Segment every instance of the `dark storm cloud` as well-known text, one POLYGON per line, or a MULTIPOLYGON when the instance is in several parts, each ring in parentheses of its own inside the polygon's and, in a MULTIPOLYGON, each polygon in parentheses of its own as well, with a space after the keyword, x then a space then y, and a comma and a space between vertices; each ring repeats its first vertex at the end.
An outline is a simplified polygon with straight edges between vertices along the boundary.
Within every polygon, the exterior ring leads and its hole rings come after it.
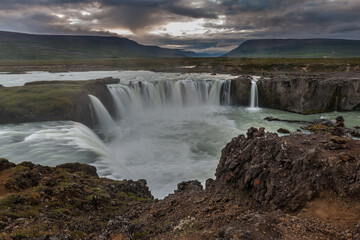
POLYGON ((238 44, 247 39, 256 38, 285 38, 330 37, 360 39, 360 1, 356 0, 204 0, 0 0, 0 30, 7 30, 38 33, 79 34, 99 34, 106 35, 111 31, 117 29, 129 30, 136 34, 129 37, 141 43, 168 46, 182 47, 186 49, 211 50, 218 48, 225 49, 238 44), (203 19, 202 27, 209 30, 199 34, 186 33, 180 36, 175 36, 164 33, 151 34, 151 31, 162 28, 169 22, 178 22, 193 21, 197 19, 203 19))

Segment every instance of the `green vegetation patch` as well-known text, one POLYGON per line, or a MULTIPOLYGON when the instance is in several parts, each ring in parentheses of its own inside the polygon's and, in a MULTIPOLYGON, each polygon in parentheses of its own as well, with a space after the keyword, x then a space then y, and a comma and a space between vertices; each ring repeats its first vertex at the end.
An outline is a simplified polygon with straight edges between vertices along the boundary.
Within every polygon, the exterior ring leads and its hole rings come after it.
POLYGON ((16 114, 28 114, 47 113, 50 115, 55 115, 59 112, 69 110, 75 106, 74 97, 83 91, 86 84, 80 82, 76 84, 65 83, 57 84, 27 85, 20 87, 0 88, 0 111, 10 112, 16 114))
POLYGON ((115 70, 145 70, 162 71, 185 72, 200 72, 237 73, 244 73, 276 71, 303 71, 314 72, 318 71, 331 72, 341 72, 347 69, 346 65, 350 65, 350 70, 360 71, 360 58, 315 58, 311 57, 303 58, 288 58, 284 57, 274 58, 226 58, 167 58, 145 59, 84 59, 62 60, 12 60, 8 61, 0 60, 0 72, 21 73, 28 71, 46 71, 55 72, 78 71, 115 70), (182 68, 185 66, 196 66, 193 68, 182 68))
POLYGON ((0 173, 0 189, 6 190, 0 192, 0 225, 5 224, 10 227, 0 235, 0 239, 32 239, 48 235, 52 236, 57 234, 66 232, 73 239, 81 239, 94 232, 99 232, 106 227, 109 221, 129 210, 135 205, 140 206, 148 203, 152 198, 149 191, 141 182, 116 181, 98 177, 96 174, 87 172, 87 165, 82 165, 82 168, 76 168, 80 165, 68 164, 67 168, 59 167, 53 168, 27 163, 23 163, 0 173), (10 181, 12 185, 6 185, 10 181))

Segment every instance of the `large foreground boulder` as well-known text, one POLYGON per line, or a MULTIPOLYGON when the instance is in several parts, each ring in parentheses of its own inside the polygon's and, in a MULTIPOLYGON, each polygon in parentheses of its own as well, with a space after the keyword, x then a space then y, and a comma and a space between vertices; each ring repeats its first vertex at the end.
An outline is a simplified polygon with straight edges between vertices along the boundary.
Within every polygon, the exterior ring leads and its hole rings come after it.
POLYGON ((216 173, 217 180, 247 193, 257 204, 270 209, 280 209, 292 212, 300 209, 324 191, 333 191, 339 196, 360 197, 360 142, 349 138, 322 133, 308 135, 300 133, 294 133, 289 136, 281 137, 274 133, 265 133, 264 128, 250 128, 247 133, 247 137, 241 135, 233 139, 222 151, 222 155, 216 173))

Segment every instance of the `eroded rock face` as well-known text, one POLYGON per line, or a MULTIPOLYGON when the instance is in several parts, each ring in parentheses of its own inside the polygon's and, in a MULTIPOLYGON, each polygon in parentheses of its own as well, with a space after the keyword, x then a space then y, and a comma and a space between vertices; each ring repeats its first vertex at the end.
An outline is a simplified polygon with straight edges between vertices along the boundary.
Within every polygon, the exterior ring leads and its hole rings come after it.
POLYGON ((323 112, 328 112, 336 110, 341 111, 345 111, 358 110, 360 105, 360 80, 358 77, 335 75, 317 75, 297 76, 292 75, 290 76, 276 76, 272 78, 262 78, 258 83, 259 95, 259 99, 260 106, 274 108, 294 112, 308 114, 323 112))
POLYGON ((230 185, 245 192, 260 205, 272 209, 280 209, 292 212, 301 208, 325 190, 335 191, 339 196, 349 196, 358 197, 360 192, 360 142, 348 138, 326 134, 319 134, 307 135, 300 133, 294 133, 286 137, 281 137, 273 133, 265 133, 264 128, 250 128, 247 133, 247 137, 241 135, 233 139, 222 151, 222 155, 216 173, 217 181, 230 185))
POLYGON ((250 94, 251 84, 251 80, 246 76, 240 76, 239 78, 232 80, 231 89, 231 104, 236 105, 242 105, 246 106, 249 105, 250 94))
MULTIPOLYGON (((278 109, 305 114, 309 114, 323 112, 330 112, 335 110, 344 111, 360 110, 360 79, 357 75, 351 74, 338 74, 311 74, 303 75, 297 74, 279 75, 275 75, 271 77, 261 77, 257 84, 258 86, 259 106, 278 109)), ((231 92, 232 96, 232 103, 236 105, 249 105, 250 92, 251 86, 250 80, 245 76, 233 80, 231 92)))

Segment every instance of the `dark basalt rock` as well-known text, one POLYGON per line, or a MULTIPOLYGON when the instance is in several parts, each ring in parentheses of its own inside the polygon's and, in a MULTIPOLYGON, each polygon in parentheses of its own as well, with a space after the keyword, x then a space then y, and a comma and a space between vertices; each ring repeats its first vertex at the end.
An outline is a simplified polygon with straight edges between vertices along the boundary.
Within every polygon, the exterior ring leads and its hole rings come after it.
POLYGON ((232 80, 231 85, 231 90, 230 88, 231 94, 231 103, 234 105, 241 105, 248 106, 249 104, 250 94, 251 84, 251 80, 246 76, 241 76, 236 79, 232 80))
POLYGON ((324 134, 307 135, 299 133, 284 137, 280 137, 273 133, 265 133, 264 128, 250 128, 247 133, 247 137, 241 135, 233 139, 222 151, 222 155, 216 173, 216 180, 246 192, 258 204, 266 208, 275 209, 281 209, 292 212, 304 207, 306 203, 319 195, 322 191, 329 190, 333 191, 340 196, 358 196, 360 188, 359 184, 360 148, 358 142, 349 138, 324 134), (304 144, 307 140, 311 145, 304 144))
MULTIPOLYGON (((277 109, 304 114, 311 114, 323 112, 340 111, 351 111, 360 109, 360 80, 359 75, 342 73, 332 74, 297 74, 275 75, 270 77, 261 77, 257 83, 258 87, 259 106, 264 107, 277 109)), ((248 106, 250 96, 251 82, 246 76, 242 76, 232 81, 231 90, 231 95, 232 103, 236 105, 243 105, 248 106)))
POLYGON ((175 193, 183 191, 196 191, 203 190, 203 187, 200 182, 196 180, 191 180, 193 181, 185 181, 178 184, 178 188, 179 189, 175 190, 175 193))
POLYGON ((264 120, 271 121, 277 121, 282 122, 293 123, 308 124, 312 124, 316 122, 312 121, 308 121, 300 120, 295 120, 281 119, 272 117, 268 116, 270 117, 265 117, 264 120))
POLYGON ((261 78, 258 83, 259 95, 259 102, 260 106, 274 108, 298 113, 309 114, 323 112, 328 112, 336 110, 341 111, 348 111, 355 110, 356 106, 360 104, 360 79, 355 76, 339 75, 307 75, 301 76, 297 75, 285 76, 276 76, 272 78, 261 78))
POLYGON ((59 165, 55 168, 59 168, 66 169, 70 172, 72 173, 77 172, 82 172, 89 176, 98 177, 98 175, 95 167, 86 164, 74 163, 66 163, 64 164, 59 165))
POLYGON ((286 134, 290 134, 290 131, 288 129, 280 128, 276 131, 279 133, 286 134))
POLYGON ((10 162, 6 159, 2 158, 0 158, 0 172, 16 166, 15 164, 10 162))

